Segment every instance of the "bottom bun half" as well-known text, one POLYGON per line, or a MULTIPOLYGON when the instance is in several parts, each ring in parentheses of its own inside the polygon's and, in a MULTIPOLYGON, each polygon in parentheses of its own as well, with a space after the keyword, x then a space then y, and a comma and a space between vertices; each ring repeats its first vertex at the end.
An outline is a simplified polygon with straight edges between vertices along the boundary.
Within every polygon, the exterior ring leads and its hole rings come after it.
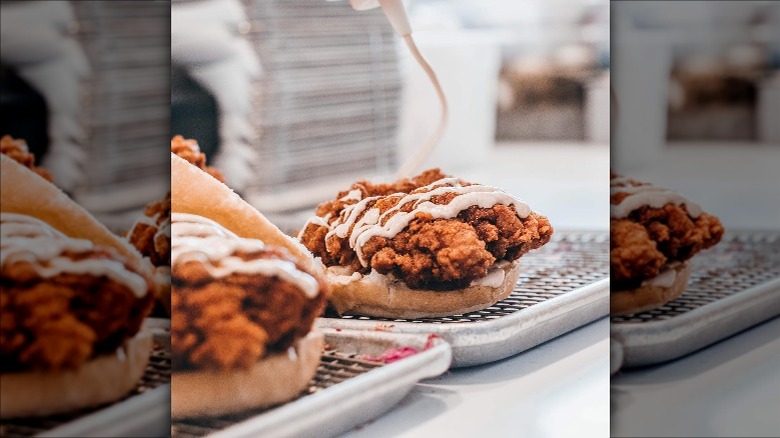
POLYGON ((323 344, 323 334, 313 329, 307 336, 299 340, 287 350, 263 358, 249 369, 233 370, 204 370, 172 373, 171 392, 171 418, 181 418, 203 416, 214 416, 237 412, 248 409, 258 409, 273 406, 295 398, 308 386, 316 372, 322 352, 323 344))
POLYGON ((679 297, 684 292, 692 271, 690 263, 680 263, 665 270, 657 277, 643 283, 639 287, 632 289, 613 291, 610 297, 610 315, 624 315, 642 312, 657 308, 679 297))
POLYGON ((402 282, 376 272, 363 276, 359 274, 341 275, 329 271, 326 278, 331 288, 331 303, 338 313, 402 319, 452 316, 484 309, 509 296, 514 289, 520 273, 519 261, 505 263, 494 268, 480 281, 462 289, 443 291, 412 289, 402 282))
POLYGON ((43 416, 73 411, 115 401, 125 396, 137 385, 145 370, 153 344, 152 333, 142 332, 129 340, 115 353, 98 356, 74 370, 48 371, 32 371, 0 374, 0 418, 43 416))

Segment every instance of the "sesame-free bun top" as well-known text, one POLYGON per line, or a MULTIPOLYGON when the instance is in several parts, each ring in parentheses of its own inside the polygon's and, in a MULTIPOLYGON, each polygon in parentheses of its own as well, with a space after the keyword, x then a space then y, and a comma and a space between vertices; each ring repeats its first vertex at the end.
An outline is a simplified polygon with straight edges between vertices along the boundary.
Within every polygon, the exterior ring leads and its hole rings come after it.
POLYGON ((59 188, 36 173, 7 156, 0 154, 0 212, 27 215, 43 221, 69 237, 90 240, 95 244, 113 248, 126 259, 130 266, 150 280, 153 275, 153 268, 131 244, 109 230, 85 209, 73 200, 59 188))
POLYGON ((314 260, 310 252, 295 239, 285 234, 258 211, 227 186, 192 164, 172 153, 171 158, 171 211, 177 213, 189 213, 210 219, 241 237, 262 240, 265 244, 284 247, 298 259, 304 266, 309 267, 320 273, 324 270, 322 264, 314 260))

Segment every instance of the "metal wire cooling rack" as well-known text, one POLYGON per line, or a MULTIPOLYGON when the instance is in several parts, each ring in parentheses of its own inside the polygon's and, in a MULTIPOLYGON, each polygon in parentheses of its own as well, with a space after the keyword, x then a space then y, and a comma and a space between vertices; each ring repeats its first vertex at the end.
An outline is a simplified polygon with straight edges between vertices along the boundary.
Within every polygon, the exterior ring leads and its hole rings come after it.
POLYGON ((712 249, 697 256, 693 260, 695 269, 692 273, 685 292, 677 299, 659 308, 636 314, 612 317, 612 322, 616 324, 627 323, 640 323, 666 320, 718 301, 760 285, 780 276, 780 233, 743 232, 738 234, 726 235, 721 243, 712 249))
POLYGON ((695 256, 692 260, 694 269, 685 292, 678 298, 656 309, 636 314, 612 317, 611 334, 620 343, 624 360, 622 365, 627 367, 653 364, 676 358, 704 347, 780 313, 780 231, 735 231, 727 233, 718 245, 695 256))
MULTIPOLYGON (((331 349, 323 352, 317 371, 308 388, 301 393, 298 398, 304 397, 356 377, 383 366, 385 364, 363 360, 356 354, 347 354, 331 349)), ((181 438, 202 437, 221 430, 261 414, 268 410, 250 410, 241 413, 209 418, 186 419, 172 422, 171 429, 171 438, 181 438)))
POLYGON ((609 237, 607 232, 558 231, 547 245, 520 258, 521 274, 515 289, 509 297, 484 310, 448 317, 408 319, 390 319, 351 315, 329 315, 318 322, 323 327, 374 330, 378 329, 408 333, 434 333, 442 337, 453 346, 453 367, 477 365, 501 359, 525 350, 608 314, 609 284, 609 237))
POLYGON ((171 357, 169 348, 161 343, 155 341, 154 348, 151 355, 144 375, 136 388, 123 399, 112 404, 89 408, 70 413, 38 418, 25 418, 2 420, 0 424, 0 437, 23 437, 34 436, 49 431, 106 408, 165 384, 170 383, 171 357))

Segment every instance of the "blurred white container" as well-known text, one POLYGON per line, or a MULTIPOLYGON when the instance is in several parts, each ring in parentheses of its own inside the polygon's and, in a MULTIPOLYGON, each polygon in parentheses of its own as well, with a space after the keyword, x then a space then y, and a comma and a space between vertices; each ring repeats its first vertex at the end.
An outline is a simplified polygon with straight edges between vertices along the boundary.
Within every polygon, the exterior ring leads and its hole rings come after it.
MULTIPOLYGON (((448 100, 449 110, 449 121, 444 137, 436 149, 426 161, 423 168, 437 166, 448 172, 471 165, 477 165, 485 160, 489 151, 494 146, 498 75, 500 66, 500 51, 497 39, 489 33, 470 31, 438 31, 434 32, 417 32, 413 35, 418 46, 437 74, 448 100)), ((432 85, 422 70, 407 52, 406 47, 402 47, 403 92, 401 101, 399 139, 399 155, 401 162, 409 157, 415 149, 421 147, 436 128, 440 115, 439 103, 432 85)))
POLYGON ((614 132, 612 155, 613 170, 624 172, 629 168, 659 160, 666 143, 666 128, 669 82, 671 63, 671 48, 667 39, 661 34, 652 32, 641 32, 624 27, 618 29, 613 33, 614 39, 611 67, 614 74, 612 81, 617 101, 616 119, 612 119, 614 132))
POLYGON ((759 83, 758 113, 758 140, 763 143, 776 145, 780 145, 780 124, 777 123, 778 114, 780 114, 780 73, 775 73, 773 76, 759 83))
POLYGON ((586 106, 585 119, 586 137, 589 142, 602 144, 610 142, 610 74, 606 72, 590 80, 586 84, 586 106))

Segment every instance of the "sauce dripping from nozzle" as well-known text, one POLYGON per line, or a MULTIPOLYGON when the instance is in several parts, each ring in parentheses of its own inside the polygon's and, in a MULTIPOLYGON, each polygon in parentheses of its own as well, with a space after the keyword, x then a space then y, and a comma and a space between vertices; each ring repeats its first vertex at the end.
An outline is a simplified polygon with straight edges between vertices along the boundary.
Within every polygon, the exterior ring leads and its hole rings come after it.
POLYGON ((404 41, 412 54, 418 63, 423 69, 434 87, 439 100, 441 109, 439 123, 436 129, 426 141, 421 148, 417 149, 401 166, 397 172, 397 177, 404 177, 412 174, 432 152, 441 140, 446 128, 448 117, 448 107, 445 94, 434 71, 419 51, 411 35, 411 34, 403 36, 404 41))
POLYGON ((441 109, 439 123, 436 129, 426 141, 421 148, 417 149, 400 167, 396 173, 397 177, 401 178, 413 174, 420 166, 442 139, 448 121, 448 109, 446 97, 435 73, 432 68, 420 52, 416 45, 412 36, 412 30, 404 8, 402 0, 350 0, 351 7, 358 11, 373 9, 380 7, 398 35, 403 39, 413 57, 422 68, 430 80, 437 94, 441 109))

